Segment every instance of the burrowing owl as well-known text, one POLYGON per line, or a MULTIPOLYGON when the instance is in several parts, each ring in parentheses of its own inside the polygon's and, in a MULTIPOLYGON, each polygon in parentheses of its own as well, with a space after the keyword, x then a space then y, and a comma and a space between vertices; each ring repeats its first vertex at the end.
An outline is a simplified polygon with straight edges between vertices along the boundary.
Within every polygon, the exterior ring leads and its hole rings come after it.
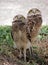
POLYGON ((31 44, 27 37, 26 32, 26 25, 25 21, 26 21, 25 17, 21 15, 16 15, 13 20, 12 25, 12 36, 14 40, 15 44, 16 42, 17 49, 19 49, 20 51, 20 55, 21 57, 21 49, 23 49, 24 59, 25 62, 26 60, 26 49, 29 48, 30 48, 31 44))
POLYGON ((27 21, 28 19, 27 23, 28 27, 27 25, 28 29, 28 33, 29 31, 31 39, 32 43, 33 41, 37 35, 40 29, 42 22, 42 16, 40 10, 36 8, 32 8, 31 11, 30 9, 27 15, 27 21))

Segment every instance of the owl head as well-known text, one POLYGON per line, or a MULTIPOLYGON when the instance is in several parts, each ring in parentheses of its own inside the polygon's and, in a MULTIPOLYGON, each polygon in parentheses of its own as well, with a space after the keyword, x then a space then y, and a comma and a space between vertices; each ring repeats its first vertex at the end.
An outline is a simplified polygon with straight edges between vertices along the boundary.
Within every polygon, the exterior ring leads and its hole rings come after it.
POLYGON ((31 16, 38 16, 36 15, 41 16, 41 11, 40 10, 36 8, 32 8, 31 11, 30 9, 27 15, 28 17, 31 16))
POLYGON ((25 17, 23 15, 19 14, 20 15, 16 15, 13 19, 13 21, 16 21, 19 20, 17 21, 22 20, 23 23, 25 19, 25 17))
POLYGON ((33 9, 29 10, 28 14, 27 12, 27 17, 28 21, 32 22, 34 24, 37 26, 41 26, 42 22, 42 18, 41 11, 40 10, 36 8, 31 8, 33 9))
POLYGON ((23 30, 24 25, 25 27, 25 22, 26 20, 24 16, 19 14, 20 15, 16 15, 13 19, 12 26, 15 31, 19 30, 23 30))

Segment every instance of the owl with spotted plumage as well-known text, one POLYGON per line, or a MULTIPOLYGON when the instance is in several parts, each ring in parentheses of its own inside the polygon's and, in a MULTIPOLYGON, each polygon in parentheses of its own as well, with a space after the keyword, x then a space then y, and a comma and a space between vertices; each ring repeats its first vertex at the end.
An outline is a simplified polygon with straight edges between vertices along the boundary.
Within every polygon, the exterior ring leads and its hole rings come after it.
POLYGON ((26 24, 27 26, 26 22, 26 18, 22 15, 16 15, 13 19, 12 25, 12 29, 11 34, 14 41, 16 45, 17 49, 19 49, 20 53, 19 57, 21 58, 22 56, 22 50, 23 48, 24 60, 25 62, 26 60, 26 50, 29 48, 30 49, 31 44, 28 38, 27 37, 26 24))
POLYGON ((34 41, 37 36, 39 32, 40 28, 42 24, 42 18, 41 11, 40 10, 36 8, 33 8, 30 10, 29 11, 27 14, 27 23, 29 31, 29 32, 31 39, 32 43, 33 41, 33 39, 34 41))

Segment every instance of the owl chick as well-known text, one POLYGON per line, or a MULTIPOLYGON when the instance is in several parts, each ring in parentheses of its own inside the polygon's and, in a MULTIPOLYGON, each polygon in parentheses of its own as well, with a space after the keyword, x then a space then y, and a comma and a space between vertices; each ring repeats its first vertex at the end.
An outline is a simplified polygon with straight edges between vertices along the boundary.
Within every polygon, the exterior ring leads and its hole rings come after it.
POLYGON ((26 21, 25 17, 21 15, 16 15, 13 20, 12 25, 12 35, 13 39, 16 44, 18 50, 19 48, 20 52, 20 58, 21 56, 21 52, 22 50, 20 49, 23 49, 24 59, 25 63, 26 61, 26 49, 29 48, 30 48, 31 44, 27 37, 26 32, 26 25, 25 21, 26 21))
POLYGON ((32 43, 34 39, 35 41, 36 36, 37 36, 41 26, 42 22, 42 16, 40 10, 36 8, 32 8, 31 11, 30 9, 27 15, 27 25, 29 26, 27 26, 29 34, 30 34, 31 41, 32 43))

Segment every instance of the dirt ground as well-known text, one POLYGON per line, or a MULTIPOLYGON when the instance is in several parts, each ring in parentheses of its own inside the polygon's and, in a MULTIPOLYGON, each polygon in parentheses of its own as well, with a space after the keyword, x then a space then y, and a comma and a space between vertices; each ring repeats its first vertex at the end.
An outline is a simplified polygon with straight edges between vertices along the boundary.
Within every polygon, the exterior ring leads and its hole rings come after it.
POLYGON ((16 58, 12 58, 8 57, 5 55, 0 55, 0 65, 25 65, 25 64, 21 62, 21 61, 16 58))
MULTIPOLYGON (((9 57, 8 54, 3 54, 5 53, 0 54, 0 65, 44 65, 48 65, 48 39, 45 39, 41 41, 40 40, 36 40, 33 44, 32 46, 35 48, 33 48, 33 52, 32 63, 30 64, 29 62, 25 63, 25 62, 17 58, 17 57, 19 53, 20 52, 16 52, 18 51, 13 49, 11 52, 13 52, 9 54, 9 57), (37 51, 37 55, 36 53, 37 51)), ((27 54, 29 53, 28 51, 27 54)))
POLYGON ((30 64, 28 61, 28 63, 24 63, 26 62, 20 60, 15 57, 17 56, 9 56, 11 57, 4 55, 6 54, 1 54, 0 57, 0 65, 44 65, 48 65, 48 58, 46 57, 47 58, 40 58, 36 56, 34 57, 33 58, 32 62, 34 62, 30 64), (43 60, 41 59, 45 59, 43 60), (43 61, 45 60, 45 62, 43 61), (36 62, 36 60, 37 60, 37 61, 36 62), (35 64, 33 64, 33 63, 34 63, 35 64))

